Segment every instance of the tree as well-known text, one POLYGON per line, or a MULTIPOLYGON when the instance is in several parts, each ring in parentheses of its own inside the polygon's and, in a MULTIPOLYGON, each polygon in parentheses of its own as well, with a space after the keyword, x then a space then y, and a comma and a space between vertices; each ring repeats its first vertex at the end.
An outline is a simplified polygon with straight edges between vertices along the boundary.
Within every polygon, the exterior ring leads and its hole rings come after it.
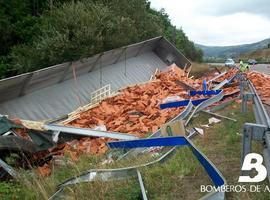
MULTIPOLYGON (((164 9, 158 11, 150 8, 150 1, 142 0, 58 0, 51 1, 33 0, 18 1, 14 0, 6 1, 4 6, 0 8, 0 16, 5 16, 0 18, 0 42, 4 45, 0 47, 0 76, 5 77, 31 71, 67 61, 72 61, 108 50, 158 36, 163 35, 171 41, 174 40, 172 36, 175 28, 171 23, 169 17, 164 9)), ((175 45, 180 50, 190 59, 198 61, 202 60, 202 51, 196 48, 193 42, 190 41, 181 28, 175 30, 175 45)))

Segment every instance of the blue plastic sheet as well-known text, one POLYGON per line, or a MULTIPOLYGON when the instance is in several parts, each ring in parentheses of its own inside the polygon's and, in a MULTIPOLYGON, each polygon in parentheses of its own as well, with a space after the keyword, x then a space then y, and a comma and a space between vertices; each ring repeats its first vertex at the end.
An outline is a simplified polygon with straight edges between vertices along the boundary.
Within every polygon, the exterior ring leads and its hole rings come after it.
POLYGON ((201 90, 197 91, 195 90, 191 90, 189 93, 190 96, 201 95, 216 95, 220 93, 222 91, 220 90, 204 90, 206 91, 201 90))
MULTIPOLYGON (((160 109, 163 109, 176 107, 187 106, 190 101, 190 100, 181 100, 183 101, 178 101, 166 103, 160 104, 160 109)), ((210 98, 205 98, 201 99, 191 100, 191 101, 194 106, 196 106, 205 101, 210 98)))
MULTIPOLYGON (((160 109, 163 109, 176 107, 187 106, 190 101, 191 101, 194 106, 196 106, 205 101, 209 99, 210 98, 202 98, 204 99, 188 100, 183 100, 179 101, 171 102, 160 104, 160 109)), ((216 92, 215 91, 216 95, 217 95, 223 91, 221 90, 215 90, 216 92)))

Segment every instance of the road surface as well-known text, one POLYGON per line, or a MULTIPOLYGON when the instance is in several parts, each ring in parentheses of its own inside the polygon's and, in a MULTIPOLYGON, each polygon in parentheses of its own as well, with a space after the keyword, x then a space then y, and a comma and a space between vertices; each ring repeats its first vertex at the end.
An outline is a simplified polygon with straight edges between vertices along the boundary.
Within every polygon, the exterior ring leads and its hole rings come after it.
POLYGON ((251 67, 251 70, 257 71, 262 73, 270 75, 270 64, 258 64, 253 67, 251 67))

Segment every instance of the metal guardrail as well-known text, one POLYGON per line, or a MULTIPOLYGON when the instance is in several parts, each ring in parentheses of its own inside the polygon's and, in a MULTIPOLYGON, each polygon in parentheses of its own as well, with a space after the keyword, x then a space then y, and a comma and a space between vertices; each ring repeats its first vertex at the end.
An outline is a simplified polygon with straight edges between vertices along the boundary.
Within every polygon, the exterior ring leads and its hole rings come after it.
MULTIPOLYGON (((186 126, 190 121, 193 116, 197 113, 201 111, 214 103, 215 103, 221 100, 224 96, 222 89, 221 92, 205 101, 204 101, 197 106, 195 108, 191 114, 191 112, 194 106, 193 107, 192 101, 189 101, 189 102, 185 109, 177 116, 171 120, 169 121, 172 122, 178 120, 184 119, 190 115, 190 117, 186 120, 185 125, 186 126)), ((134 156, 139 154, 139 153, 144 151, 148 148, 139 148, 135 149, 132 149, 130 150, 122 156, 121 155, 119 159, 121 159, 129 155, 130 155, 134 156)), ((160 137, 161 133, 161 132, 160 128, 158 131, 149 136, 149 138, 160 137)))
POLYGON ((76 177, 71 178, 67 180, 58 186, 58 189, 56 193, 48 199, 51 200, 61 196, 63 191, 64 187, 72 185, 79 183, 87 182, 91 182, 99 180, 102 181, 117 180, 121 180, 136 176, 137 175, 137 170, 138 168, 147 167, 154 165, 158 163, 163 163, 175 153, 176 147, 174 147, 167 152, 159 158, 151 162, 145 163, 146 164, 137 165, 129 167, 113 169, 97 169, 89 170, 86 172, 76 177))
MULTIPOLYGON (((50 200, 54 199, 61 196, 64 187, 78 183, 90 182, 98 180, 102 181, 115 180, 119 180, 137 176, 139 181, 143 199, 146 200, 147 197, 143 183, 142 178, 137 168, 147 167, 158 163, 162 163, 171 157, 177 148, 178 147, 172 147, 171 149, 158 159, 154 161, 140 165, 123 168, 113 169, 96 169, 90 170, 86 172, 79 176, 70 179, 66 181, 58 186, 58 191, 54 195, 50 197, 50 200)), ((190 116, 189 121, 193 116, 194 114, 204 109, 210 105, 222 99, 224 97, 222 90, 219 94, 214 96, 198 105, 194 110, 190 116)), ((226 185, 226 181, 218 170, 212 162, 210 161, 190 142, 193 149, 193 151, 198 159, 202 159, 209 163, 209 166, 220 175, 224 183, 223 185, 226 185)), ((225 200, 225 193, 218 190, 208 194, 200 199, 215 200, 225 200)), ((191 113, 193 106, 191 100, 187 107, 177 116, 170 121, 173 121, 183 119, 187 117, 191 113)), ((121 159, 128 156, 133 156, 145 151, 147 147, 141 148, 136 148, 129 151, 119 158, 121 159)), ((158 138, 161 134, 161 130, 159 130, 153 134, 148 138, 158 138)))
POLYGON ((200 104, 196 107, 195 108, 187 120, 186 119, 185 125, 187 125, 190 121, 193 116, 200 111, 201 111, 211 105, 219 101, 224 97, 223 90, 220 90, 222 91, 218 94, 208 99, 200 104))
POLYGON ((44 125, 44 129, 55 132, 56 134, 61 133, 59 134, 70 135, 85 136, 90 137, 88 136, 99 137, 103 137, 116 139, 125 140, 130 140, 138 138, 138 137, 135 136, 130 134, 126 134, 115 132, 105 131, 95 130, 87 128, 80 128, 68 126, 66 126, 55 124, 46 124, 48 125, 44 125))
POLYGON ((262 103, 261 99, 260 99, 254 86, 251 82, 252 81, 248 81, 248 84, 249 88, 253 95, 253 99, 255 106, 255 111, 254 109, 256 116, 256 120, 257 122, 268 126, 269 128, 270 126, 270 119, 267 112, 262 103))
MULTIPOLYGON (((158 159, 154 161, 140 165, 123 168, 113 169, 96 169, 90 170, 76 177, 74 177, 64 182, 58 186, 58 191, 52 196, 51 196, 50 200, 60 196, 65 186, 73 185, 77 183, 90 182, 98 180, 102 181, 115 180, 119 180, 137 176, 140 186, 142 194, 143 199, 146 200, 147 198, 146 192, 144 187, 143 180, 139 171, 138 168, 147 167, 158 163, 162 163, 171 157, 177 148, 178 147, 174 146, 167 152, 158 159)), ((186 125, 190 122, 191 118, 198 112, 203 110, 209 106, 223 99, 224 95, 222 89, 217 95, 213 96, 205 101, 196 106, 192 113, 191 112, 194 107, 190 99, 185 109, 178 115, 169 122, 184 119, 189 116, 189 117, 185 124, 186 125)), ((210 178, 214 172, 219 175, 222 184, 215 186, 218 187, 226 185, 226 181, 218 170, 212 162, 207 159, 190 141, 187 136, 187 141, 190 145, 194 154, 202 164, 209 163, 207 164, 213 171, 209 174, 210 178)), ((208 194, 200 199, 215 200, 225 200, 225 194, 221 189, 216 191, 208 194)), ((140 153, 144 152, 150 147, 139 147, 130 150, 126 153, 121 156, 118 160, 128 156, 135 156, 140 153)), ((158 131, 153 134, 148 138, 159 139, 161 132, 160 128, 158 131)))
MULTIPOLYGON (((185 137, 179 137, 156 138, 151 139, 139 140, 137 141, 144 143, 148 140, 154 140, 157 146, 165 146, 172 142, 174 147, 167 152, 156 160, 148 163, 130 167, 114 169, 98 169, 90 170, 76 177, 71 178, 58 186, 58 191, 54 195, 50 197, 50 200, 54 199, 62 195, 63 190, 66 186, 70 186, 79 183, 87 182, 91 182, 99 180, 101 181, 120 180, 137 176, 139 181, 143 199, 146 200, 147 198, 146 190, 145 190, 142 178, 138 170, 140 168, 148 167, 159 163, 163 163, 171 157, 175 151, 179 146, 184 146, 186 145, 190 147, 193 153, 197 158, 203 166, 212 180, 216 187, 218 188, 222 187, 226 185, 226 181, 219 171, 211 161, 200 151, 196 148, 190 140, 185 137), (165 142, 163 141, 165 138, 165 142)), ((201 199, 216 200, 221 200, 225 199, 225 193, 222 189, 215 192, 209 193, 201 199)), ((141 146, 144 147, 144 145, 141 146)))
POLYGON ((270 182, 270 119, 266 110, 253 84, 249 80, 247 81, 242 81, 241 84, 242 90, 241 88, 242 106, 242 111, 245 112, 247 111, 247 101, 252 100, 254 113, 255 115, 256 123, 245 123, 244 126, 243 135, 242 158, 242 164, 246 155, 252 151, 252 140, 260 141, 262 143, 263 147, 263 152, 264 162, 267 169, 268 179, 270 182), (244 89, 249 89, 250 92, 245 92, 244 89))

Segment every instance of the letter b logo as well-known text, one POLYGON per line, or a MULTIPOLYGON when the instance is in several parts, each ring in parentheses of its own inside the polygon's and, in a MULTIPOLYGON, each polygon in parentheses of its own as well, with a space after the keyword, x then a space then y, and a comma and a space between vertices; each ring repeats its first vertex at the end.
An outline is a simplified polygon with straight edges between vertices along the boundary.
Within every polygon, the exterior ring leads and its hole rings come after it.
POLYGON ((266 177, 267 175, 267 171, 265 167, 262 163, 263 163, 263 157, 259 154, 255 153, 251 153, 246 155, 243 163, 242 170, 250 170, 254 168, 257 172, 258 174, 252 178, 249 176, 240 176, 238 180, 238 182, 259 182, 263 181, 266 177), (254 160, 256 161, 252 163, 252 160, 254 160))

